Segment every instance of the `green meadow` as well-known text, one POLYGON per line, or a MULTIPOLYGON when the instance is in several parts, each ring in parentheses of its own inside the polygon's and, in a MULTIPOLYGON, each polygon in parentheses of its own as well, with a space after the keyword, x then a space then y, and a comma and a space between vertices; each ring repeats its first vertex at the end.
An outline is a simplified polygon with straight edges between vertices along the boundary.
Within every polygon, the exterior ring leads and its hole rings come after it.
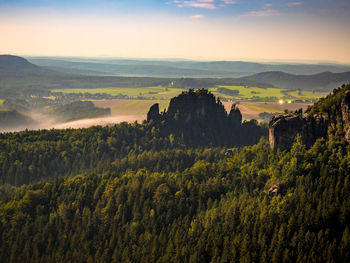
POLYGON ((221 85, 214 88, 210 89, 211 91, 216 92, 221 96, 231 98, 232 96, 221 94, 223 93, 218 93, 217 90, 219 88, 224 88, 232 90, 236 90, 240 91, 237 97, 249 99, 255 96, 264 97, 270 97, 274 96, 279 98, 285 96, 280 92, 284 90, 282 89, 270 88, 262 89, 264 88, 255 87, 235 86, 221 86, 221 85))
POLYGON ((325 96, 325 94, 314 92, 314 93, 310 91, 301 91, 300 95, 298 92, 299 91, 290 91, 292 92, 287 92, 290 96, 302 99, 303 98, 313 99, 317 99, 323 96, 325 96))
MULTIPOLYGON (((250 100, 257 97, 266 98, 276 97, 277 99, 296 100, 298 99, 305 100, 317 99, 325 95, 324 94, 310 91, 300 91, 275 88, 261 88, 257 87, 235 86, 225 86, 219 85, 209 89, 215 96, 223 98, 239 100, 250 100), (224 88, 230 90, 234 90, 238 91, 238 95, 228 95, 218 91, 219 88, 224 88)), ((90 89, 54 89, 50 92, 57 93, 59 92, 68 94, 71 93, 88 93, 93 94, 102 93, 109 94, 113 96, 121 95, 125 95, 132 99, 137 99, 141 97, 154 100, 169 99, 176 96, 182 92, 182 89, 161 87, 155 87, 129 88, 114 87, 90 89)), ((45 97, 52 100, 55 97, 45 97)))
POLYGON ((43 97, 44 99, 55 100, 56 97, 52 96, 48 96, 50 97, 43 97))
POLYGON ((241 86, 221 86, 221 85, 214 88, 209 89, 216 95, 222 97, 229 98, 233 97, 237 99, 250 99, 254 97, 259 97, 263 98, 272 97, 276 97, 279 99, 285 98, 296 99, 317 99, 325 95, 320 93, 315 93, 308 91, 303 91, 300 93, 297 91, 290 91, 286 89, 270 88, 249 87, 241 86), (224 94, 218 92, 218 88, 225 88, 231 90, 236 90, 240 92, 236 96, 232 96, 224 94))
POLYGON ((103 93, 109 94, 113 96, 121 95, 125 95, 131 98, 143 97, 150 98, 157 98, 155 99, 165 98, 167 99, 175 96, 182 92, 181 89, 161 87, 151 87, 133 88, 129 88, 112 87, 108 88, 88 89, 54 89, 50 92, 56 93, 60 92, 68 94, 71 93, 88 93, 92 94, 103 93))

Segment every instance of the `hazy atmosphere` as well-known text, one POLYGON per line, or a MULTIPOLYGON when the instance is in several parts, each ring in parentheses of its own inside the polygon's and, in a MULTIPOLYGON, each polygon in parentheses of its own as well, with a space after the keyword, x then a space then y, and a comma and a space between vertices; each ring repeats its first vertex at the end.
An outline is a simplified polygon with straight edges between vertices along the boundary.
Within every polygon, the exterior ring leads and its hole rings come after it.
POLYGON ((66 1, 50 0, 1 0, 0 5, 0 33, 1 37, 0 48, 1 53, 23 55, 109 57, 156 58, 177 58, 213 60, 232 60, 279 61, 277 60, 350 63, 350 55, 348 51, 350 39, 349 18, 350 4, 348 0, 269 1, 255 0, 248 1, 238 0, 163 0, 138 0, 134 1, 124 0, 91 0, 87 1, 79 0, 66 1))
POLYGON ((121 0, 0 0, 0 263, 59 263, 76 262, 99 263, 186 263, 269 262, 273 263, 350 262, 350 0, 121 0))

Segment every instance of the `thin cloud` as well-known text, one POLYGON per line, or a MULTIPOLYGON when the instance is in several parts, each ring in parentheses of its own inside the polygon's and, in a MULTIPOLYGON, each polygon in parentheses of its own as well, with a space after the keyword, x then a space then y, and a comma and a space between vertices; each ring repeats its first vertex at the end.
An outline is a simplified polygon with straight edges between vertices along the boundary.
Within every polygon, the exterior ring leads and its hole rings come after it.
POLYGON ((236 4, 236 1, 234 0, 222 0, 223 3, 227 5, 234 4, 236 4))
POLYGON ((299 1, 295 2, 291 2, 287 3, 287 6, 291 7, 298 6, 302 5, 303 3, 299 1))
POLYGON ((214 1, 215 0, 195 0, 191 1, 179 0, 174 0, 174 3, 179 7, 192 7, 197 8, 212 9, 216 9, 216 7, 214 1))
POLYGON ((247 12, 242 15, 244 17, 265 17, 278 16, 282 14, 278 11, 273 9, 265 9, 267 10, 251 11, 247 12))
POLYGON ((196 15, 192 15, 191 18, 194 19, 200 19, 204 18, 204 15, 202 14, 194 14, 196 15))

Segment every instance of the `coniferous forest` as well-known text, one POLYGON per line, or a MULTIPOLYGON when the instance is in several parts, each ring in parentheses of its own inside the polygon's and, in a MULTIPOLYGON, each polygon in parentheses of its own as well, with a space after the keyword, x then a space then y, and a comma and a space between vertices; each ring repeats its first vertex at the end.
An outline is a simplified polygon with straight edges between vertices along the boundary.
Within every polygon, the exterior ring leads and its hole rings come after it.
POLYGON ((165 113, 153 112, 148 122, 81 129, 27 131, 0 134, 0 262, 350 262, 350 147, 343 135, 345 129, 339 117, 340 97, 350 86, 344 86, 312 107, 309 114, 324 113, 329 123, 327 137, 318 139, 309 149, 304 145, 301 136, 296 136, 290 150, 271 149, 267 136, 267 127, 253 122, 242 122, 235 107, 229 115, 222 111, 222 105, 205 90, 185 92, 172 101, 195 100, 197 107, 184 112, 174 104, 165 113), (210 100, 207 115, 205 97, 210 100), (216 121, 207 122, 213 115, 216 121), (188 129, 194 121, 195 127, 188 129))

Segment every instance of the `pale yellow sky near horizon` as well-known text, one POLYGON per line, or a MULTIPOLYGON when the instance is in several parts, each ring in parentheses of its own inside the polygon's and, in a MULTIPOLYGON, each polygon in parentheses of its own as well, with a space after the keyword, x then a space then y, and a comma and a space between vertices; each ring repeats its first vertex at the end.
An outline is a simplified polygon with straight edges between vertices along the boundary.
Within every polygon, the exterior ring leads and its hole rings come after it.
POLYGON ((266 19, 246 17, 238 17, 212 20, 156 16, 139 18, 84 16, 79 17, 59 16, 50 17, 50 13, 41 15, 16 18, 0 19, 0 53, 32 56, 75 56, 98 57, 104 56, 115 57, 154 58, 217 59, 228 60, 242 59, 253 60, 281 60, 322 61, 344 63, 350 63, 350 30, 345 31, 336 24, 307 21, 293 17, 287 19, 295 19, 294 23, 287 23, 285 18, 266 19))

